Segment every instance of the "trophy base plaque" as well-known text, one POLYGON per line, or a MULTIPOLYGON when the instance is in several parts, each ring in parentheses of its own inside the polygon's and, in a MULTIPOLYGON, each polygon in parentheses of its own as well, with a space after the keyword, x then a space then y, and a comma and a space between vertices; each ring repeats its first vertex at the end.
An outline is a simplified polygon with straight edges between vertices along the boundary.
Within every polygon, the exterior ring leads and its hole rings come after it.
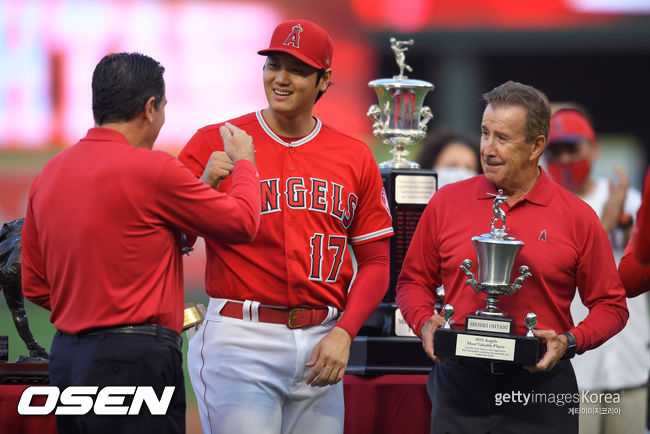
POLYGON ((535 365, 538 361, 541 354, 540 341, 537 337, 519 336, 495 332, 484 332, 472 330, 460 330, 439 328, 435 331, 434 340, 434 355, 448 358, 468 357, 494 361, 506 361, 526 365, 535 365))
POLYGON ((430 169, 380 169, 393 222, 394 236, 390 238, 390 281, 388 290, 384 301, 393 302, 395 298, 395 293, 394 289, 401 269, 403 261, 420 218, 427 204, 437 189, 437 173, 430 169))
POLYGON ((466 330, 471 331, 476 331, 508 334, 512 334, 512 328, 513 320, 502 315, 485 313, 486 312, 481 312, 474 315, 466 315, 466 330))

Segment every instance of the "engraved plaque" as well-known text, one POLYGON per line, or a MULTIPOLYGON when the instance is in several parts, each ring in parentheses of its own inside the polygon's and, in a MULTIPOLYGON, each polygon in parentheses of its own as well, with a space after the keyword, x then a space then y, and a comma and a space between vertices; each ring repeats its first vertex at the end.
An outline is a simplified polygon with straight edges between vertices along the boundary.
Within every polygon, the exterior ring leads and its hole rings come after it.
POLYGON ((457 338, 455 355, 460 356, 482 358, 494 360, 513 361, 515 354, 515 339, 461 334, 457 338))

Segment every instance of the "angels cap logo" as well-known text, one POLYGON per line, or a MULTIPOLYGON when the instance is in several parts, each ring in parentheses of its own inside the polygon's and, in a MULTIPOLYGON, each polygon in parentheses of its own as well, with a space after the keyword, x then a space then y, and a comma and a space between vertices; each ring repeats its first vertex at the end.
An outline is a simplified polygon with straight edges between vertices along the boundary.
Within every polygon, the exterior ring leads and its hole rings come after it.
POLYGON ((303 30, 299 23, 298 25, 293 26, 291 30, 291 32, 283 44, 284 45, 291 45, 295 47, 295 48, 299 48, 300 40, 300 35, 303 30))
POLYGON ((268 48, 257 51, 259 55, 269 56, 275 53, 285 53, 299 60, 316 69, 326 69, 331 68, 333 52, 333 43, 326 30, 314 23, 307 20, 292 20, 282 23, 275 27, 268 48), (301 38, 305 36, 306 39, 301 38))

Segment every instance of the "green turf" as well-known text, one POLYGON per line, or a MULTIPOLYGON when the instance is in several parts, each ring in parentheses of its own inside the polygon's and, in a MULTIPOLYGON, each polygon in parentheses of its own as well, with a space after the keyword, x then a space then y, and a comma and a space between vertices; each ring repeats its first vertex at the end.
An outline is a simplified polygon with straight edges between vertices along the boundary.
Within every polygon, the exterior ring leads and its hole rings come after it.
POLYGON ((0 150, 0 173, 39 173, 52 156, 53 156, 62 150, 54 147, 37 151, 0 150))
MULTIPOLYGON (((32 333, 37 341, 49 352, 53 336, 56 330, 49 320, 50 312, 26 300, 25 305, 30 326, 32 333)), ((9 340, 9 361, 14 361, 21 355, 28 355, 28 351, 24 343, 19 336, 12 320, 11 315, 3 296, 0 296, 0 335, 7 335, 9 340)), ((187 369, 187 340, 184 332, 182 348, 184 364, 183 363, 187 401, 192 403, 196 400, 191 386, 187 369)), ((208 300, 207 295, 195 292, 188 292, 186 295, 186 301, 200 302, 206 304, 208 300)))

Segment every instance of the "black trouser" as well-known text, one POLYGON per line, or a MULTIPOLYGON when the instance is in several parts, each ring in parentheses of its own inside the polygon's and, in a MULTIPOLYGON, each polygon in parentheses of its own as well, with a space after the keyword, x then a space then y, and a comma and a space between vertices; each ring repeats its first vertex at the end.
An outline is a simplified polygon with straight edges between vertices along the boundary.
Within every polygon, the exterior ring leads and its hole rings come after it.
MULTIPOLYGON (((152 386, 159 400, 166 386, 175 386, 174 393, 166 415, 151 415, 146 403, 141 406, 140 414, 121 416, 106 415, 98 416, 91 410, 88 414, 81 416, 56 416, 57 426, 60 434, 79 433, 134 433, 138 434, 153 433, 185 433, 185 393, 182 366, 182 355, 178 345, 160 336, 152 336, 136 334, 116 334, 101 332, 95 332, 89 335, 72 335, 57 331, 52 342, 49 367, 50 383, 61 390, 70 385, 99 386, 98 393, 104 386, 152 386)), ((122 405, 128 407, 134 395, 127 395, 122 405)))
POLYGON ((506 373, 491 374, 489 363, 469 365, 450 360, 435 364, 427 383, 427 389, 432 400, 431 433, 505 434, 510 433, 577 433, 578 429, 580 397, 574 372, 570 362, 566 360, 561 361, 549 372, 530 373, 522 368, 512 370, 506 373))

